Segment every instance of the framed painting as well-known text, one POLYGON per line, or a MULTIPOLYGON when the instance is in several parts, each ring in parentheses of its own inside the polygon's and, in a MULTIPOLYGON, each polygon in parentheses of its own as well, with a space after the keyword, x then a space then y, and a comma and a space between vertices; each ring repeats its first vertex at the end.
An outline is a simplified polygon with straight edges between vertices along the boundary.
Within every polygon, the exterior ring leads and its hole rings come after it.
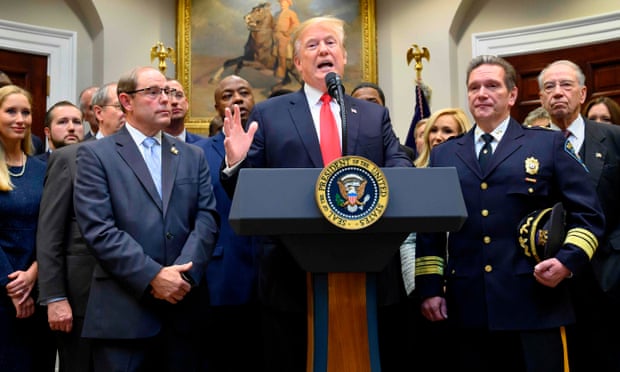
MULTIPOLYGON (((208 124, 216 114, 214 107, 214 91, 219 80, 228 75, 236 74, 248 80, 253 88, 255 103, 265 99, 275 90, 282 89, 297 90, 302 86, 291 60, 292 51, 289 47, 285 64, 278 56, 280 50, 273 26, 280 16, 282 1, 266 2, 259 0, 177 0, 177 79, 184 85, 190 104, 189 116, 185 125, 191 130, 205 134, 208 129, 208 124)), ((376 43, 375 0, 293 0, 288 12, 292 11, 300 22, 312 17, 322 15, 332 15, 345 21, 347 60, 343 81, 346 91, 350 92, 353 87, 362 81, 377 82, 376 61, 376 43)))

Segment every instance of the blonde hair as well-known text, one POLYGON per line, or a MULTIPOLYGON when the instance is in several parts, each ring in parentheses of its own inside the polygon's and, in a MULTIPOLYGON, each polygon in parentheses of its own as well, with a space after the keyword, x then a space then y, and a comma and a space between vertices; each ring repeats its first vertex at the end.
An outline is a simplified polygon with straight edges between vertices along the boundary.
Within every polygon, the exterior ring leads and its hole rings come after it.
POLYGON ((323 25, 335 33, 344 52, 345 49, 345 42, 344 21, 338 18, 331 16, 321 16, 308 19, 297 26, 293 31, 291 41, 294 48, 294 55, 298 56, 301 49, 301 40, 299 39, 306 29, 317 24, 323 25))
MULTIPOLYGON (((5 145, 0 138, 0 191, 9 191, 13 190, 13 185, 11 182, 6 161, 5 145)), ((0 88, 0 107, 4 104, 5 100, 11 95, 16 94, 20 94, 26 97, 31 107, 32 107, 32 98, 29 92, 15 85, 7 85, 0 88)), ((20 146, 23 152, 29 155, 33 154, 33 148, 30 128, 28 128, 25 133, 24 137, 21 141, 20 146)))
POLYGON ((455 120, 459 126, 457 136, 466 132, 472 127, 464 111, 459 108, 446 108, 437 111, 429 117, 424 130, 424 147, 421 153, 414 162, 414 165, 419 168, 427 167, 429 163, 431 149, 430 138, 430 133, 432 128, 439 117, 446 115, 451 115, 455 120))

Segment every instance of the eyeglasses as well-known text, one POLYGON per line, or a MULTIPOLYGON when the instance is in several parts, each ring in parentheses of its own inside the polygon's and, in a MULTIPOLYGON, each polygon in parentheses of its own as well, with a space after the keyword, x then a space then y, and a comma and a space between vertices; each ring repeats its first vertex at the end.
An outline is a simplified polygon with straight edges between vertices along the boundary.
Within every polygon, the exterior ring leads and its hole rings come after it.
POLYGON ((140 92, 144 92, 144 96, 145 95, 149 98, 154 99, 159 98, 162 93, 169 97, 177 92, 176 89, 173 89, 168 87, 160 88, 162 87, 152 86, 150 87, 144 88, 126 92, 124 93, 130 94, 134 94, 140 92))
POLYGON ((118 103, 114 104, 111 104, 101 105, 101 107, 113 107, 117 110, 120 110, 121 109, 121 105, 118 103))
POLYGON ((561 90, 565 91, 569 91, 576 87, 577 83, 573 81, 569 80, 563 80, 561 81, 553 81, 545 82, 543 85, 543 89, 546 93, 550 93, 553 92, 556 86, 559 86, 561 90))

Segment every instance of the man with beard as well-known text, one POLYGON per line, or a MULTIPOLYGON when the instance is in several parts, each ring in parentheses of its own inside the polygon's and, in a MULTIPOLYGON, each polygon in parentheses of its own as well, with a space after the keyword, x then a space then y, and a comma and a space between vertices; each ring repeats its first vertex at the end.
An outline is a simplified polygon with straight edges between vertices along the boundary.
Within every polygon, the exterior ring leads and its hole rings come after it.
POLYGON ((45 117, 44 128, 48 143, 48 151, 37 156, 40 160, 47 161, 51 152, 64 146, 80 142, 84 137, 84 130, 82 122, 82 113, 78 107, 68 101, 60 101, 52 106, 47 112, 45 117))

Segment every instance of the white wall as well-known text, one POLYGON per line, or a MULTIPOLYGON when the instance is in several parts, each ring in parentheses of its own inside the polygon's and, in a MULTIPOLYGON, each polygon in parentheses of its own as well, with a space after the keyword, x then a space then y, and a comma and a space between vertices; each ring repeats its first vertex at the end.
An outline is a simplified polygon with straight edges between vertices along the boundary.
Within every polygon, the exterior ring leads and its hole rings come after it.
MULTIPOLYGON (((92 66, 92 42, 82 22, 77 18, 72 10, 64 1, 58 0, 18 0, 18 2, 10 0, 0 0, 0 18, 16 22, 40 26, 77 32, 77 52, 78 56, 77 73, 78 88, 75 91, 79 92, 81 82, 91 82, 93 73, 92 66)), ((75 101, 77 97, 64 97, 64 99, 75 101)), ((51 81, 51 84, 62 84, 62 82, 51 81)))
MULTIPOLYGON (((432 109, 454 106, 467 108, 465 92, 465 69, 471 57, 472 34, 559 21, 596 15, 620 10, 620 3, 616 0, 553 0, 544 2, 535 0, 376 0, 379 84, 384 88, 397 134, 402 138, 406 135, 413 111, 414 68, 406 63, 406 50, 414 43, 429 48, 431 55, 430 62, 424 60, 423 79, 433 90, 432 109)), ((134 66, 151 64, 149 53, 151 47, 158 41, 174 48, 176 27, 176 0, 18 0, 19 7, 13 0, 0 0, 0 18, 23 23, 76 31, 78 36, 77 92, 87 86, 117 79, 119 75, 134 66)), ((176 67, 169 62, 167 75, 174 76, 176 67)))
POLYGON ((432 110, 453 106, 468 110, 465 89, 465 71, 471 56, 472 34, 477 33, 529 26, 597 15, 620 10, 620 2, 607 0, 553 0, 544 2, 536 0, 392 0, 377 0, 377 19, 379 83, 385 89, 396 133, 402 139, 406 136, 413 112, 413 91, 415 70, 406 64, 405 54, 410 45, 414 43, 428 47, 431 55, 430 62, 424 60, 423 81, 433 89, 432 110))
MULTIPOLYGON (((157 59, 151 64, 150 55, 150 48, 160 41, 167 47, 175 48, 176 36, 176 1, 172 0, 92 0, 98 12, 104 27, 102 33, 103 45, 102 52, 98 57, 104 59, 102 79, 104 83, 117 80, 120 75, 138 65, 150 65, 157 66, 157 59)), ((166 75, 175 77, 175 65, 167 59, 166 75)))

